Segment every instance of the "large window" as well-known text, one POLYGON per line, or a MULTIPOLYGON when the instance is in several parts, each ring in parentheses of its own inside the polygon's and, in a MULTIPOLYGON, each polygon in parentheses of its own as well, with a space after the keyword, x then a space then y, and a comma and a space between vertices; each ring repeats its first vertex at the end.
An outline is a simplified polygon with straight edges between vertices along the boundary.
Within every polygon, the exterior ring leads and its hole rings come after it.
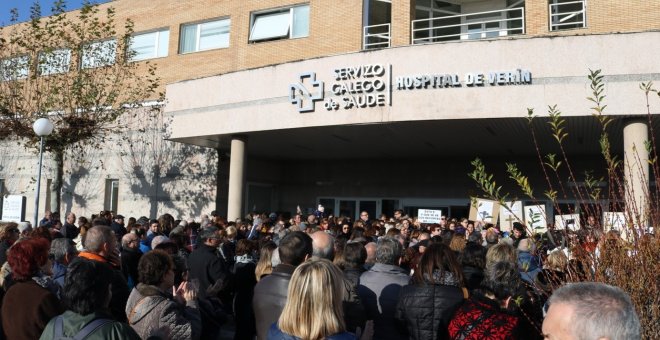
POLYGON ((70 64, 71 58, 71 49, 58 49, 51 52, 43 52, 39 54, 39 64, 38 68, 39 72, 39 75, 47 75, 65 73, 69 71, 70 64))
POLYGON ((221 20, 208 21, 203 23, 187 24, 181 26, 180 41, 180 45, 179 49, 180 53, 188 53, 220 48, 225 48, 229 46, 230 23, 230 19, 223 19, 221 20))
POLYGON ((81 59, 81 68, 93 68, 111 65, 115 63, 116 55, 117 43, 115 39, 108 40, 100 41, 90 43, 84 46, 81 59))
POLYGON ((0 80, 5 81, 23 79, 27 77, 29 72, 29 56, 19 56, 0 60, 0 80))
POLYGON ((162 57, 166 57, 168 54, 169 30, 167 29, 146 33, 136 34, 131 37, 130 46, 131 60, 136 61, 162 57))
POLYGON ((309 36, 309 5, 303 5, 294 7, 275 10, 271 11, 255 13, 252 15, 251 26, 249 41, 252 42, 282 39, 291 39, 309 36))

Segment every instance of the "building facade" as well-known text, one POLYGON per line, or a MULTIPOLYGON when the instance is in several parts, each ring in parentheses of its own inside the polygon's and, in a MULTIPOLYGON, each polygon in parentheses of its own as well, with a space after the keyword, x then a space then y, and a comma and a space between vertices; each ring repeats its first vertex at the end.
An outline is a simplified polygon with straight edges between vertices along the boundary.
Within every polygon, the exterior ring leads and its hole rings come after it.
MULTIPOLYGON (((589 70, 602 69, 606 86, 606 114, 614 118, 608 129, 615 152, 625 159, 644 159, 649 155, 631 156, 653 134, 656 114, 660 113, 657 101, 648 106, 638 85, 643 82, 660 82, 660 10, 649 1, 474 0, 333 1, 166 1, 118 0, 100 6, 115 6, 118 19, 131 19, 135 24, 135 62, 154 60, 166 92, 163 132, 168 147, 129 150, 130 160, 117 156, 125 152, 109 148, 105 154, 92 156, 107 159, 103 170, 70 169, 64 210, 90 214, 106 207, 126 215, 156 215, 173 211, 181 217, 197 216, 215 209, 232 220, 250 211, 294 212, 299 205, 304 210, 322 204, 333 214, 355 217, 363 209, 375 216, 401 208, 414 215, 419 208, 439 209, 450 216, 467 216, 471 197, 480 195, 470 177, 472 159, 483 158, 491 171, 506 180, 505 162, 516 162, 539 188, 546 182, 536 153, 559 152, 544 119, 527 122, 528 107, 546 118, 548 106, 556 105, 566 119, 570 134, 565 143, 565 152, 574 160, 575 174, 592 169, 597 175, 606 173, 598 141, 601 130, 591 111, 589 70), (163 157, 156 170, 135 172, 135 163, 143 164, 155 154, 163 157), (531 131, 537 131, 537 146, 533 141, 531 131)), ((33 177, 34 167, 24 165, 19 173, 3 170, 5 193, 23 192, 30 199, 30 182, 26 179, 8 186, 11 176, 33 177)), ((634 195, 643 195, 641 187, 650 187, 647 168, 629 165, 634 195)), ((560 201, 575 208, 588 203, 569 194, 560 201)), ((24 155, 20 164, 34 164, 34 155, 24 155)), ((540 195, 538 199, 552 215, 553 209, 540 195)), ((517 192, 513 183, 502 183, 505 190, 517 192)))

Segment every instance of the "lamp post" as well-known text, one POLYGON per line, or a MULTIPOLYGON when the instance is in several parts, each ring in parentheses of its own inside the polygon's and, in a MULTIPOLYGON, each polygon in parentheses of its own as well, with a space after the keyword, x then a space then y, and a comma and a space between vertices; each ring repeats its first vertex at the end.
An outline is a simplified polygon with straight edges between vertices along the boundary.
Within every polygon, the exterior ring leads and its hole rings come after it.
POLYGON ((40 137, 40 147, 39 156, 38 173, 36 191, 35 200, 34 223, 34 228, 38 227, 39 198, 40 194, 40 185, 42 166, 43 154, 44 138, 51 134, 55 126, 46 118, 40 118, 33 123, 33 129, 36 135, 40 137))

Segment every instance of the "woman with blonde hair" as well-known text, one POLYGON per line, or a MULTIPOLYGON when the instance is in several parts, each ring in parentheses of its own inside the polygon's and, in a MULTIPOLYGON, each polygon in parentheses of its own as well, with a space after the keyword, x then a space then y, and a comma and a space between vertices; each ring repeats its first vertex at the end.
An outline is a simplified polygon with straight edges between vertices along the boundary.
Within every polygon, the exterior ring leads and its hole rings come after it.
POLYGON ((292 276, 288 290, 288 299, 279 320, 270 327, 267 339, 292 339, 315 340, 323 339, 334 340, 356 339, 355 335, 347 332, 343 316, 342 301, 344 291, 341 271, 328 260, 323 259, 306 262, 298 266, 292 276))

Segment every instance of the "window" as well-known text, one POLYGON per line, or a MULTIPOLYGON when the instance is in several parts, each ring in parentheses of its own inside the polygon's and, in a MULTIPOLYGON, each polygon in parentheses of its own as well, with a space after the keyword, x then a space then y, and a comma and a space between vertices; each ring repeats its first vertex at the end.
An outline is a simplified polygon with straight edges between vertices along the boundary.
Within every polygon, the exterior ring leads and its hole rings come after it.
POLYGON ((107 40, 89 43, 83 47, 81 62, 81 68, 85 69, 106 66, 114 64, 116 57, 116 53, 117 43, 115 39, 107 40))
POLYGON ((47 75, 65 73, 69 71, 69 67, 71 58, 71 50, 67 49, 58 49, 51 52, 43 52, 39 54, 39 64, 38 68, 39 72, 39 75, 47 75))
POLYGON ((131 60, 136 61, 162 57, 166 57, 168 54, 169 29, 133 35, 130 42, 131 60))
POLYGON ((104 210, 107 210, 117 212, 118 199, 119 187, 119 183, 118 179, 106 179, 105 189, 104 206, 104 210))
POLYGON ((29 56, 19 56, 6 59, 0 60, 0 80, 5 81, 23 79, 27 78, 29 71, 29 56))
POLYGON ((180 45, 179 49, 180 53, 188 53, 201 51, 220 48, 225 48, 229 46, 230 19, 223 19, 221 20, 217 20, 194 24, 190 24, 182 25, 180 36, 180 45))
POLYGON ((291 39, 309 36, 309 5, 303 5, 294 7, 253 14, 252 19, 252 23, 249 40, 251 42, 281 39, 291 39))
POLYGON ((570 29, 586 28, 586 0, 550 0, 549 6, 550 24, 550 31, 554 31, 570 29))

